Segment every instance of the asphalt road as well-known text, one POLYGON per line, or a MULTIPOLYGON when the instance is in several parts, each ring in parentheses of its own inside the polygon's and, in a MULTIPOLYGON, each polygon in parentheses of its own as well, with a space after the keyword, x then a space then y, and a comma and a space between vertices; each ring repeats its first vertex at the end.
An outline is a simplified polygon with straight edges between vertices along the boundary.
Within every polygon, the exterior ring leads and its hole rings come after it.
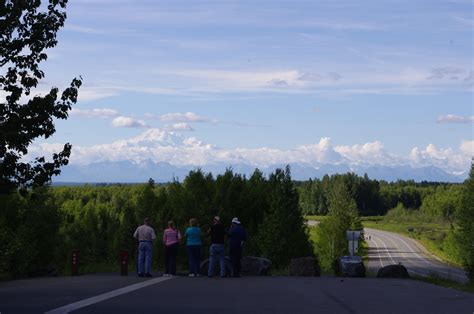
POLYGON ((170 279, 160 277, 151 279, 128 277, 121 277, 115 274, 99 276, 95 275, 76 277, 44 278, 0 283, 0 310, 1 314, 12 313, 42 313, 57 309, 56 313, 64 313, 82 300, 90 301, 83 307, 76 307, 75 313, 191 313, 195 314, 208 313, 257 313, 261 314, 296 313, 300 314, 311 313, 470 313, 474 312, 474 295, 453 290, 414 280, 379 279, 373 278, 349 278, 343 279, 332 277, 311 278, 279 277, 253 277, 216 279, 179 277, 170 279), (137 289, 131 289, 140 284, 148 285, 137 289))
POLYGON ((405 236, 390 232, 367 228, 365 228, 365 237, 370 236, 370 240, 367 240, 369 248, 369 260, 368 267, 370 272, 377 272, 378 268, 393 264, 402 263, 412 275, 426 276, 433 275, 463 283, 469 281, 464 270, 450 266, 438 260, 433 256, 420 244, 416 241, 405 236))

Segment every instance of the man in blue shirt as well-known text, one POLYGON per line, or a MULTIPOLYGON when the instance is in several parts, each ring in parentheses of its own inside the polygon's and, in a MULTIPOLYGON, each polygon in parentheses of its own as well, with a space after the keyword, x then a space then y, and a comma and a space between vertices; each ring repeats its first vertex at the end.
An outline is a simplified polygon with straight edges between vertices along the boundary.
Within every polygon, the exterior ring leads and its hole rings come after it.
POLYGON ((232 218, 232 225, 228 233, 229 239, 230 254, 230 258, 233 270, 233 277, 240 277, 241 269, 241 265, 242 251, 244 244, 247 239, 247 235, 238 218, 232 218))

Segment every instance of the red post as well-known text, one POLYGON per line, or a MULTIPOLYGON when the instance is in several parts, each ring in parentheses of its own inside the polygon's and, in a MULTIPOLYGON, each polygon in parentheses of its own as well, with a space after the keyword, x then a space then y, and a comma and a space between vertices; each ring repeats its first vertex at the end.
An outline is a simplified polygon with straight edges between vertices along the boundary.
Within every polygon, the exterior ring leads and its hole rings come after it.
POLYGON ((71 261, 71 270, 72 276, 76 276, 79 275, 79 259, 80 251, 76 249, 74 250, 72 250, 71 261))
POLYGON ((128 251, 123 250, 121 251, 120 252, 120 258, 119 258, 121 266, 121 276, 128 276, 128 266, 129 256, 128 251))

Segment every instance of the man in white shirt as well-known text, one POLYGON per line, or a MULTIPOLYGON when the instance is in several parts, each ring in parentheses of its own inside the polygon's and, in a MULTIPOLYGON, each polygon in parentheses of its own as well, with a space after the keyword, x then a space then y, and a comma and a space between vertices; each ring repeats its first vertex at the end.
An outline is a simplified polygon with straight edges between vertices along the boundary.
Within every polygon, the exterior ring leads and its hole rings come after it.
POLYGON ((154 229, 150 225, 151 221, 148 217, 144 219, 144 224, 137 228, 133 235, 139 242, 138 270, 138 275, 141 277, 152 277, 151 272, 151 263, 152 257, 153 241, 157 238, 154 229))

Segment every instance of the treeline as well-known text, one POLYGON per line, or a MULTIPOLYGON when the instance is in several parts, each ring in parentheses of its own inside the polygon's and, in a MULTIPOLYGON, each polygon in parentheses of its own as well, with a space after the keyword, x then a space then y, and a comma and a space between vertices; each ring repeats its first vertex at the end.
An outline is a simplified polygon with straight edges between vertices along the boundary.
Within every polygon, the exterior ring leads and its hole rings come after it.
MULTIPOLYGON (((390 218, 406 216, 410 218, 440 220, 453 226, 445 242, 453 246, 465 265, 474 269, 474 251, 471 246, 474 241, 473 172, 465 184, 419 183, 404 181, 389 183, 351 174, 335 175, 304 182, 292 182, 289 168, 277 170, 268 176, 257 170, 248 178, 229 169, 224 174, 216 176, 199 170, 191 171, 184 181, 158 185, 151 180, 146 184, 124 185, 94 185, 38 188, 25 195, 18 193, 0 196, 0 278, 42 274, 52 268, 68 274, 72 249, 80 249, 82 271, 108 269, 117 262, 119 250, 128 250, 133 261, 136 254, 136 243, 131 234, 145 217, 150 217, 159 237, 163 231, 168 220, 174 220, 179 229, 184 230, 190 218, 198 218, 203 229, 207 229, 213 216, 218 215, 228 224, 234 216, 240 218, 249 236, 244 254, 269 257, 277 268, 286 268, 291 258, 313 255, 313 247, 304 224, 303 214, 327 215, 318 228, 314 248, 323 269, 329 270, 336 257, 347 254, 346 229, 358 230, 362 228, 359 216, 390 214, 390 218)), ((156 241, 153 261, 155 269, 164 267, 161 241, 156 241)), ((178 262, 185 266, 186 253, 182 246, 178 262)), ((204 238, 204 257, 208 256, 209 239, 204 238)))
MULTIPOLYGON (((37 189, 24 196, 17 194, 0 196, 1 207, 0 218, 0 273, 5 277, 16 277, 41 273, 52 267, 66 273, 70 264, 70 254, 72 249, 80 249, 81 264, 91 266, 116 264, 120 249, 129 251, 133 261, 136 253, 136 243, 131 234, 145 217, 150 217, 159 238, 168 220, 174 220, 181 231, 186 227, 190 218, 195 217, 199 219, 202 229, 207 230, 213 216, 219 215, 224 222, 230 224, 231 219, 237 215, 250 235, 245 250, 245 255, 256 255, 270 258, 276 267, 285 267, 292 257, 310 256, 313 252, 298 202, 298 195, 288 169, 278 170, 266 177, 257 169, 249 179, 230 170, 216 177, 198 170, 190 172, 183 182, 174 181, 166 185, 156 186, 151 179, 147 184, 135 185, 86 186, 78 187, 58 187, 37 189)), ((162 268, 163 258, 161 241, 155 241, 154 267, 162 268)), ((180 263, 185 264, 186 259, 185 250, 181 247, 180 263)), ((208 241, 206 237, 203 253, 207 256, 208 241)))
POLYGON ((340 181, 345 185, 356 204, 358 212, 360 216, 369 216, 384 215, 390 210, 400 205, 409 210, 421 210, 434 217, 438 217, 448 219, 453 219, 456 209, 459 208, 459 201, 463 188, 463 184, 428 182, 416 183, 413 181, 406 181, 388 182, 369 179, 367 175, 361 176, 352 173, 338 174, 330 176, 326 175, 321 179, 315 179, 300 183, 298 186, 300 197, 300 205, 303 211, 307 215, 327 215, 330 202, 329 198, 335 184, 340 181))

